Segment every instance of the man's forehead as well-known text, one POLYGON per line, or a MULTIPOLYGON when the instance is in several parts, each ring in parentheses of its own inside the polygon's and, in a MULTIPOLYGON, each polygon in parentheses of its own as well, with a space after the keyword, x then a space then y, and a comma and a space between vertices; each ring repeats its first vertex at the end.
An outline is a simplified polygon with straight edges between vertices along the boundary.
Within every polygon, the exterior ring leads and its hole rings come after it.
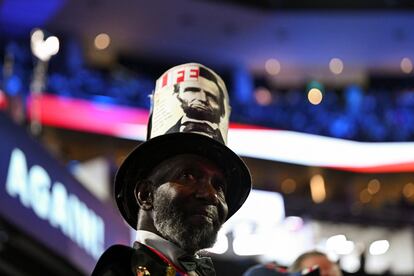
POLYGON ((180 85, 181 88, 182 86, 182 90, 183 90, 188 87, 194 87, 210 91, 218 91, 218 87, 215 82, 212 81, 208 79, 201 77, 197 80, 199 81, 190 81, 182 82, 180 85))

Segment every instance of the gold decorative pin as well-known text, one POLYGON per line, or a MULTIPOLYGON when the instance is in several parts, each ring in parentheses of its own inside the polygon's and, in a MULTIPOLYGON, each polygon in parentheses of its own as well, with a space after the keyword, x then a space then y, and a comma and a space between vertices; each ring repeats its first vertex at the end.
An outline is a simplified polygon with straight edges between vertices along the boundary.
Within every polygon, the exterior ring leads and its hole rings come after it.
POLYGON ((138 266, 136 269, 136 276, 149 276, 151 275, 147 268, 143 266, 138 266))
POLYGON ((166 269, 166 276, 175 276, 176 274, 176 272, 174 268, 170 265, 168 265, 168 267, 166 269))

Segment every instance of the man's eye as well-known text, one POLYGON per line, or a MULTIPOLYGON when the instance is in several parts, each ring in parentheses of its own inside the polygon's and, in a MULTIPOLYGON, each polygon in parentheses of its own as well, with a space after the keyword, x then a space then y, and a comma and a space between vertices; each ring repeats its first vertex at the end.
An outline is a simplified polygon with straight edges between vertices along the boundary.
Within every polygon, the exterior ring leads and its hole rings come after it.
POLYGON ((181 176, 182 179, 190 181, 194 181, 196 179, 194 175, 192 173, 188 172, 184 172, 181 176))

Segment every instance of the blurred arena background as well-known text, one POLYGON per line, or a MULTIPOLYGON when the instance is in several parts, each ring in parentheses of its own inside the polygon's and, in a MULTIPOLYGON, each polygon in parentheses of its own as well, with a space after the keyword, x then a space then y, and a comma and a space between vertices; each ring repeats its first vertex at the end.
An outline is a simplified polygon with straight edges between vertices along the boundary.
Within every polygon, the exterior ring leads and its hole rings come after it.
POLYGON ((217 275, 239 275, 251 265, 273 261, 288 267, 300 253, 315 248, 327 252, 333 260, 338 261, 345 275, 414 275, 414 27, 414 2, 406 0, 348 1, 215 0, 140 1, 126 0, 1 0, 0 9, 0 275, 88 275, 101 252, 113 243, 130 244, 135 235, 120 218, 112 197, 112 181, 118 167, 128 152, 145 139, 151 92, 158 77, 171 66, 192 61, 205 64, 224 76, 230 94, 232 107, 229 146, 244 158, 252 172, 254 190, 246 205, 221 231, 216 245, 210 250, 217 266, 217 275))

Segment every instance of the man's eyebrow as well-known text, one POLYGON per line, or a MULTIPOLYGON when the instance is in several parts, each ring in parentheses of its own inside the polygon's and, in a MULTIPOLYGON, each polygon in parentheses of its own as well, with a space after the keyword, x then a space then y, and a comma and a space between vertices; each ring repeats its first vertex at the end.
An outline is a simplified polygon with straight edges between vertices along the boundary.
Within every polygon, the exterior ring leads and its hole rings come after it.
POLYGON ((186 87, 185 89, 184 87, 184 92, 190 91, 191 92, 199 92, 201 89, 198 87, 186 87))

